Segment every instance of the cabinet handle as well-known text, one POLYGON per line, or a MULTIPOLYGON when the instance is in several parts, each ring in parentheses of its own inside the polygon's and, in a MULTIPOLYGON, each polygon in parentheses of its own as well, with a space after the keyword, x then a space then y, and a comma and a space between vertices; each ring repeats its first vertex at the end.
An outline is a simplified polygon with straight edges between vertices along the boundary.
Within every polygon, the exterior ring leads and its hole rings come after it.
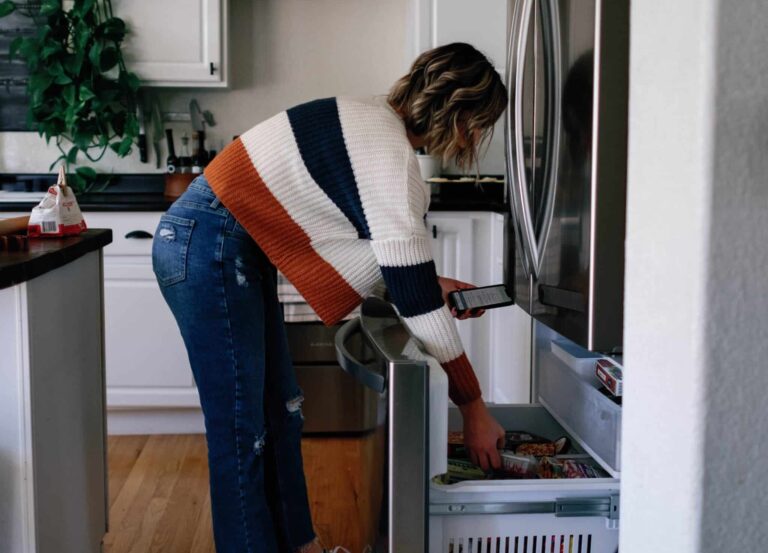
POLYGON ((125 236, 126 239, 149 239, 154 238, 152 234, 143 230, 135 230, 127 233, 125 236))
POLYGON ((432 235, 435 240, 437 237, 437 233, 438 233, 436 225, 432 225, 432 235))
POLYGON ((214 75, 214 74, 216 70, 215 64, 212 62, 210 62, 210 75, 214 75))

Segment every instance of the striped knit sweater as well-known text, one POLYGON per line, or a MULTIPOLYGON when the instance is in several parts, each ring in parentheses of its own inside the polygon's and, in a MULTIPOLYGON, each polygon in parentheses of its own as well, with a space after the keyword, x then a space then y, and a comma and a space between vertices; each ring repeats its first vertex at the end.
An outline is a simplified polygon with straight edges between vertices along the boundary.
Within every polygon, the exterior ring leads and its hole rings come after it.
POLYGON ((355 99, 341 97, 318 100, 288 109, 253 127, 225 148, 204 171, 214 192, 277 267, 287 277, 327 325, 334 324, 360 304, 382 278, 397 309, 410 331, 441 364, 449 376, 449 395, 459 406, 481 396, 478 382, 463 350, 452 315, 442 298, 424 219, 429 206, 430 192, 421 175, 402 120, 381 98, 355 99))

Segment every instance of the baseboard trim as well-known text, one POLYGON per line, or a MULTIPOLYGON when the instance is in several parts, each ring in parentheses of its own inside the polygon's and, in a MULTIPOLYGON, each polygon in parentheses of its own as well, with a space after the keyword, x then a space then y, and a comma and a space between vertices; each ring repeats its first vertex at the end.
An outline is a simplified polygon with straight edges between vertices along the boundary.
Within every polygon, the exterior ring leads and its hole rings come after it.
POLYGON ((190 408, 186 409, 110 409, 107 413, 108 435, 164 434, 200 434, 205 433, 203 414, 199 408, 190 408))

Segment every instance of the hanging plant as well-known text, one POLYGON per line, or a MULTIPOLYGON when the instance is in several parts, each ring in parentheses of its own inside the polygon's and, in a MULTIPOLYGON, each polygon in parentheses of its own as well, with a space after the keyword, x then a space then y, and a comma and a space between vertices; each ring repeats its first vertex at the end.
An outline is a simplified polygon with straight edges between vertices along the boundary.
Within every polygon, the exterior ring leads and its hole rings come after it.
POLYGON ((111 0, 75 0, 71 8, 64 10, 60 0, 45 0, 41 2, 0 1, 0 18, 22 8, 39 22, 39 28, 35 36, 15 38, 10 47, 10 57, 17 55, 27 63, 30 73, 28 87, 30 106, 28 117, 29 126, 49 143, 53 139, 61 154, 51 165, 50 170, 62 163, 70 174, 70 184, 79 192, 91 189, 97 181, 97 173, 90 167, 79 167, 71 174, 69 168, 76 164, 81 154, 93 163, 99 161, 109 148, 122 158, 128 155, 139 132, 139 122, 136 114, 137 94, 140 82, 137 76, 127 70, 120 47, 127 33, 124 21, 114 16, 111 0))

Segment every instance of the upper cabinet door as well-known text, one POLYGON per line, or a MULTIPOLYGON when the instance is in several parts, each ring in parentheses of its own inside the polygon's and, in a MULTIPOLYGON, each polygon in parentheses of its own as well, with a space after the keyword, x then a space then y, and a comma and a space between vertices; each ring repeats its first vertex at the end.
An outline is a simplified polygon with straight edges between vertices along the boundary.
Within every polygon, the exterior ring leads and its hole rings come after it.
POLYGON ((502 76, 505 68, 506 46, 506 29, 508 5, 507 0, 474 0, 470 3, 466 0, 415 0, 414 55, 428 49, 454 42, 465 42, 470 43, 488 56, 502 76))
POLYGON ((201 87, 227 87, 227 26, 228 0, 113 0, 115 14, 125 20, 129 30, 124 46, 126 62, 130 70, 136 73, 146 86, 201 87))

